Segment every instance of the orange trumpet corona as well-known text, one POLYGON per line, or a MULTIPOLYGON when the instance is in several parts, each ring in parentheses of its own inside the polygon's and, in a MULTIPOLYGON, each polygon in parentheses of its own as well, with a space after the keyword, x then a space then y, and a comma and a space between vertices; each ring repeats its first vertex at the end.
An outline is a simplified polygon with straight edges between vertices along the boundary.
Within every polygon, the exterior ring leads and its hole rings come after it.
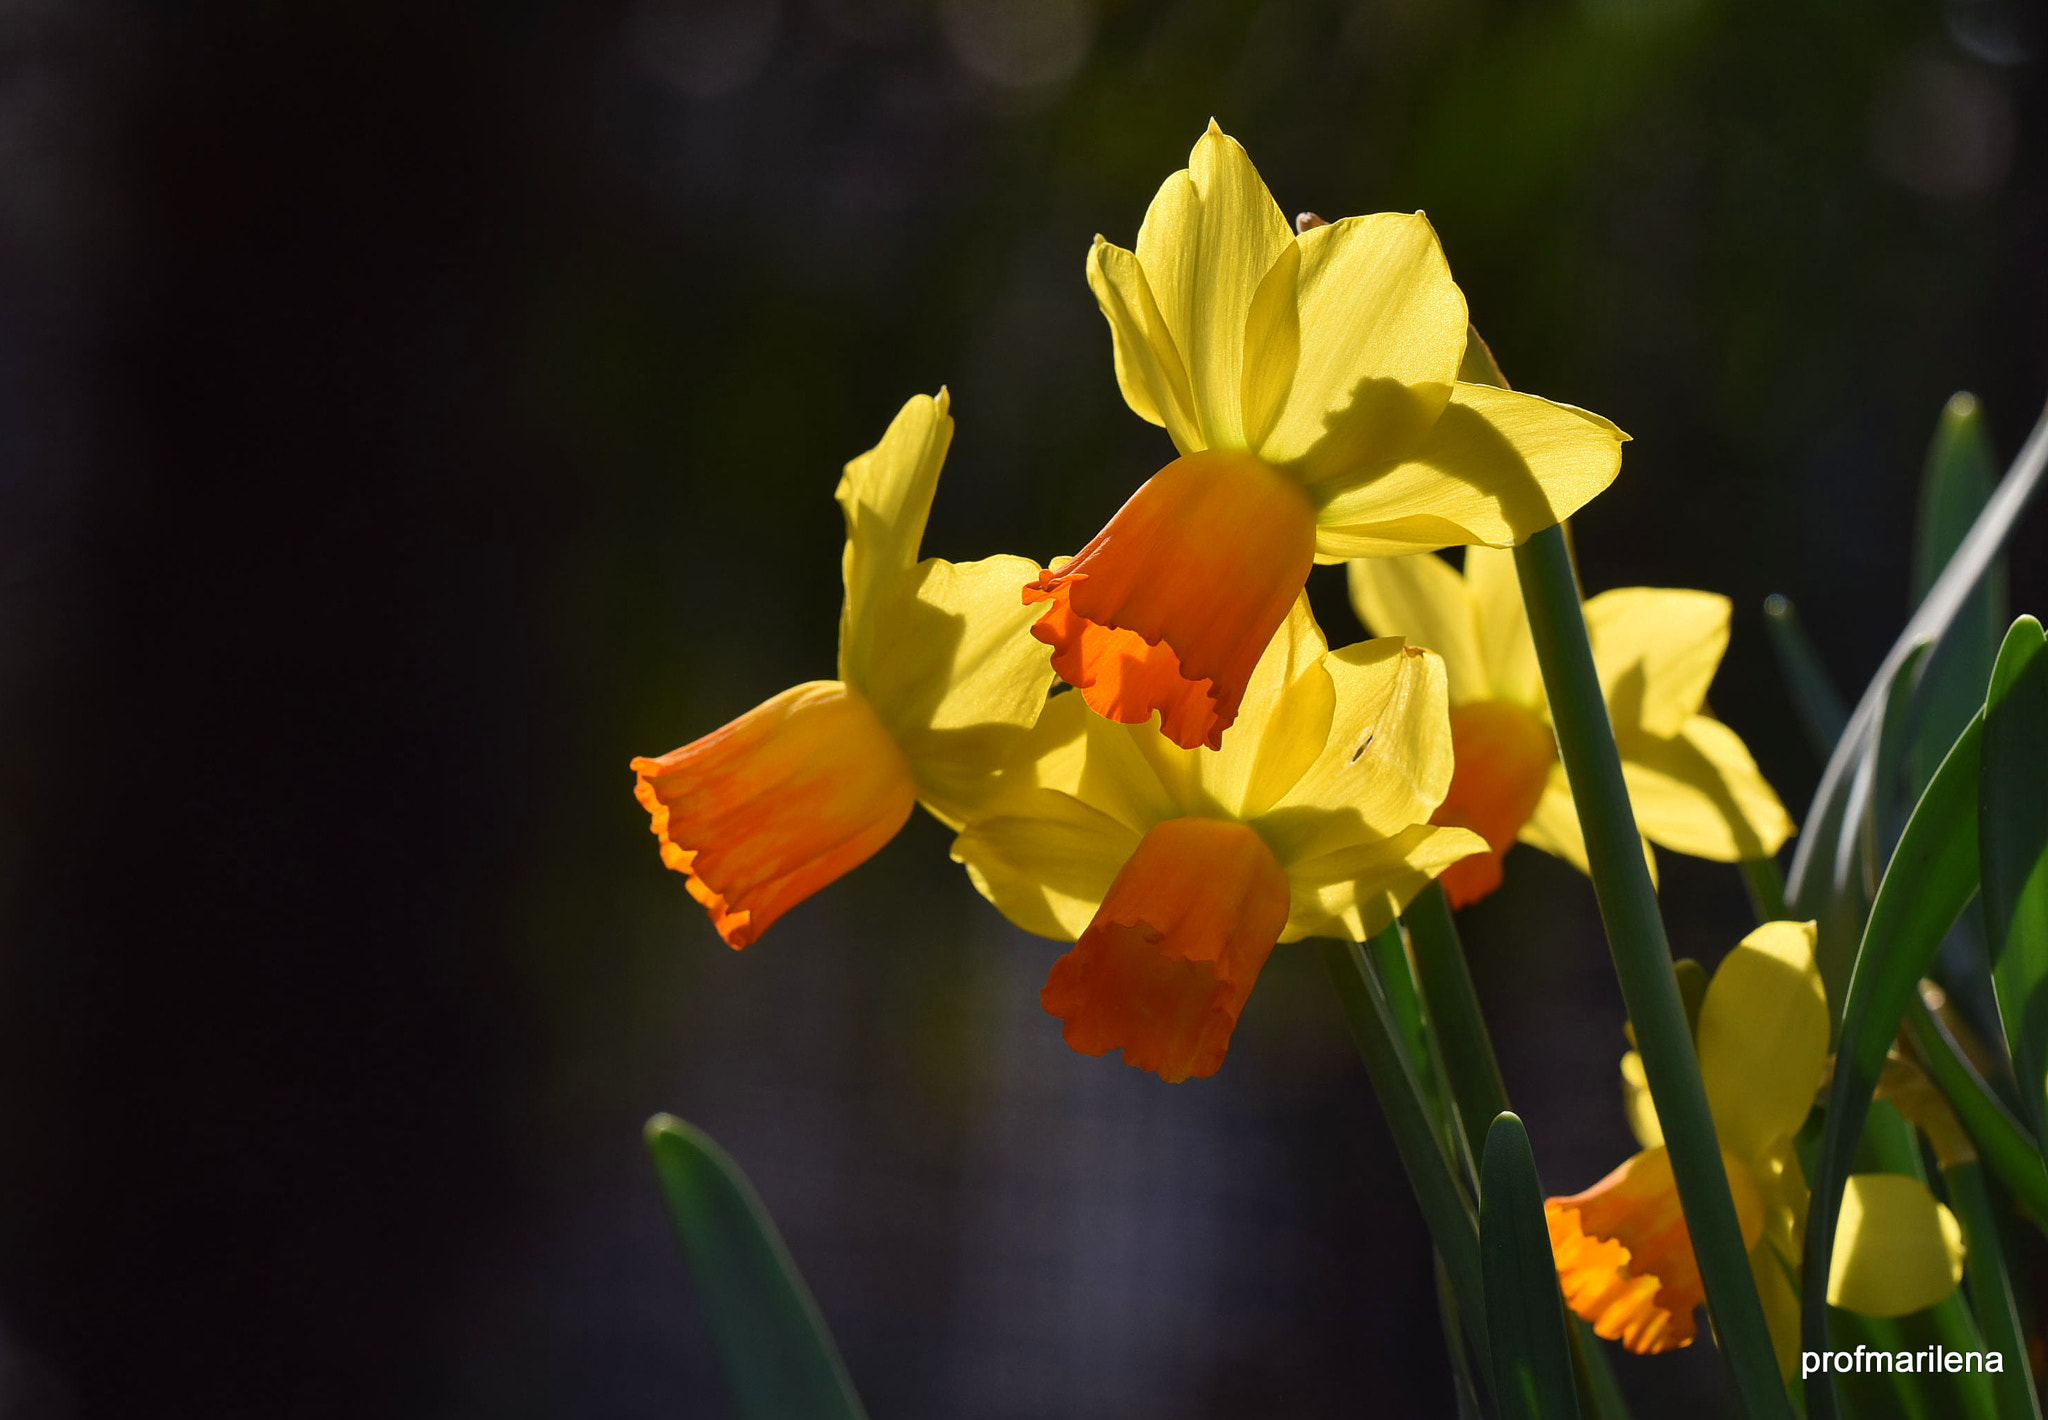
POLYGON ((664 864, 688 876, 687 886, 728 945, 738 950, 752 942, 786 910, 866 860, 898 832, 914 807, 917 790, 901 750, 863 697, 839 681, 817 681, 793 687, 697 741, 656 758, 633 759, 636 798, 648 810, 664 864))
POLYGON ((1241 822, 1183 817, 1154 825, 1119 872, 1098 912, 1073 949, 1054 964, 1040 998, 1045 1011, 1064 1020, 1063 1038, 1075 1050, 1095 1057, 1120 1047, 1126 1064, 1153 1072, 1170 1083, 1212 1075, 1220 1066, 1242 1007, 1287 921, 1290 906, 1288 880, 1267 844, 1241 822))
POLYGON ((1248 454, 1213 449, 1180 457, 1146 482, 1078 556, 1025 585, 1024 603, 1051 602, 1031 631, 1053 649, 1052 666, 1100 714, 1124 724, 1142 724, 1158 710, 1164 734, 1183 748, 1216 747, 1235 719, 1253 668, 1301 590, 1315 558, 1315 513, 1300 483, 1248 454))
POLYGON ((1449 712, 1455 764, 1451 786, 1431 822, 1471 829, 1485 839, 1491 851, 1465 858, 1446 868, 1440 879, 1452 908, 1461 908, 1493 892, 1503 878, 1501 858, 1533 814, 1544 791, 1556 752, 1553 733, 1530 707, 1503 701, 1475 701, 1452 707, 1449 712))
MULTIPOLYGON (((1621 1341, 1630 1352, 1647 1355, 1690 1346, 1696 1335, 1695 1309, 1704 1299, 1704 1290, 1684 1219, 1667 1151, 1662 1146, 1638 1153, 1588 1190, 1574 1196, 1547 1199, 1544 1204, 1556 1269, 1567 1304, 1604 1339, 1621 1341)), ((1746 1169, 1723 1156, 1746 1247, 1753 1247, 1761 1236, 1764 1204, 1746 1169)))

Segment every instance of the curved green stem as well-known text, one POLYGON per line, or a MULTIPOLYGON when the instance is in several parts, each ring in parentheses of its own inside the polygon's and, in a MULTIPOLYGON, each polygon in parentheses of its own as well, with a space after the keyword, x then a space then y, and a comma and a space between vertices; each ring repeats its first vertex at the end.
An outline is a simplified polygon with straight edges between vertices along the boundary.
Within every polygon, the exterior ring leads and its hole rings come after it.
POLYGON ((1791 1411, 1728 1185, 1663 926, 1625 784, 1581 609, 1580 596, 1563 531, 1553 526, 1515 550, 1518 573, 1561 755, 1580 818, 1594 885, 1618 978, 1665 1138, 1713 1321, 1745 1413, 1755 1420, 1790 1420, 1791 1411))

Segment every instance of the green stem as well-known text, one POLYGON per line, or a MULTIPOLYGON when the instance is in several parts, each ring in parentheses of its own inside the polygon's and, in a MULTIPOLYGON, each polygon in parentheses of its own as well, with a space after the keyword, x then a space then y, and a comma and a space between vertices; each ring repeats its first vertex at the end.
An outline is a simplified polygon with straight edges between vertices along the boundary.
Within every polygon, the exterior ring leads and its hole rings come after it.
POLYGON ((1579 591, 1562 530, 1554 527, 1532 536, 1514 555, 1562 760, 1580 819, 1592 877, 1618 978, 1664 1135, 1714 1325, 1743 1407, 1752 1420, 1787 1420, 1792 1415, 1726 1177, 1666 938, 1623 776, 1582 613, 1579 591))
POLYGON ((1905 1021, 1927 1072, 1946 1097, 1992 1171, 2039 1225, 2048 1225, 2048 1173, 2035 1140, 2014 1117, 1977 1072, 1943 1024, 1921 999, 1910 1001, 1905 1021))
POLYGON ((1791 912, 1786 900, 1784 879, 1774 858, 1742 860, 1738 865, 1758 923, 1791 920, 1791 912))
POLYGON ((1431 1124, 1419 1085, 1400 1048, 1398 1024, 1359 944, 1329 940, 1318 943, 1351 1036, 1365 1066, 1401 1160, 1451 1284, 1459 1314, 1479 1358, 1492 1355, 1486 1325, 1477 1221, 1472 1207, 1431 1124))
POLYGON ((1483 1157, 1486 1134, 1494 1118, 1509 1108, 1508 1096, 1453 918, 1441 886, 1433 882, 1411 902, 1403 918, 1413 948, 1416 971, 1441 1048, 1452 1095, 1472 1157, 1483 1157))
POLYGON ((2004 1355, 2008 1367, 1991 1381, 1998 1400, 2000 1420, 2041 1420, 2042 1413, 2032 1386, 2027 1348, 2011 1282, 2005 1264, 2004 1244, 1990 1187, 1980 1161, 1969 1160, 1942 1169, 1950 1203, 1963 1229, 1967 1249, 1965 1265, 1971 1304, 1989 1346, 2004 1355))

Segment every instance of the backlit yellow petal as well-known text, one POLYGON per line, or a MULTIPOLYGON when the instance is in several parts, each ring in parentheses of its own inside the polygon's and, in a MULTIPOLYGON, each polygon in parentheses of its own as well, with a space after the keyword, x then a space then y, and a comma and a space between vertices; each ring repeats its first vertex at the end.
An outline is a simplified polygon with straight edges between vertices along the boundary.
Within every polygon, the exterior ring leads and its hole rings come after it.
POLYGON ((1700 1068, 1722 1149, 1746 1161, 1757 1159, 1773 1144, 1798 1130, 1812 1108, 1828 1048, 1829 1022, 1823 986, 1813 956, 1814 924, 1781 921, 1766 923, 1751 933, 1724 959, 1711 980, 1700 1013, 1696 1036, 1700 1068))
POLYGON ((1344 219, 1301 234, 1298 263, 1277 263, 1267 282, 1291 281, 1292 293, 1264 292, 1279 304, 1278 294, 1291 294, 1294 319, 1259 322, 1271 330, 1267 345, 1247 348, 1247 389, 1255 360, 1286 369, 1291 356, 1291 379, 1258 452, 1275 465, 1294 466, 1311 483, 1403 457, 1419 444, 1448 403, 1466 341, 1466 302, 1452 279, 1434 231, 1421 214, 1383 213, 1344 219))
POLYGON ((1544 706, 1540 675, 1512 552, 1483 546, 1471 546, 1464 552, 1464 578, 1472 604, 1479 642, 1487 673, 1490 697, 1536 707, 1544 706))
POLYGON ((1022 604, 1016 588, 1036 572, 1035 564, 1018 557, 1000 556, 962 565, 928 558, 910 573, 867 639, 866 695, 910 762, 921 799, 932 812, 955 829, 983 803, 1012 758, 1024 752, 1026 735, 1045 707, 1052 680, 1049 649, 1027 634, 1035 610, 1022 604))
POLYGON ((1599 416, 1527 395, 1483 385, 1459 383, 1441 417, 1421 446, 1407 458, 1318 486, 1318 552, 1337 557, 1401 555, 1442 546, 1475 543, 1508 547, 1570 515, 1612 482, 1620 463, 1620 444, 1626 436, 1599 416))
POLYGON ((1664 737, 1676 735, 1684 722, 1698 712, 1728 644, 1730 604, 1725 596, 1699 591, 1637 587, 1612 590, 1591 598, 1583 607, 1596 664, 1612 721, 1664 737))
POLYGON ((1692 716, 1669 740, 1616 728, 1625 777, 1640 829, 1657 844, 1684 853, 1723 862, 1764 857, 1775 853, 1793 832, 1794 824, 1738 736, 1725 725, 1704 716, 1692 716))
POLYGON ((1253 297, 1262 279, 1295 236, 1242 147, 1212 123, 1191 154, 1189 168, 1167 178, 1149 208, 1137 238, 1136 253, 1168 333, 1185 364, 1203 447, 1246 448, 1240 402, 1245 334, 1253 297))
POLYGON ((1409 643, 1435 651, 1445 664, 1450 705, 1490 697, 1490 685, 1466 582, 1452 566, 1432 553, 1401 557, 1355 559, 1346 564, 1351 605, 1372 636, 1403 636, 1409 643))
MULTIPOLYGON (((1559 764, 1553 766, 1548 783, 1533 815, 1517 837, 1519 841, 1566 861, 1583 873, 1591 874, 1576 808, 1563 767, 1559 764)), ((1649 839, 1645 838, 1642 846, 1653 886, 1660 881, 1655 856, 1649 839)))
POLYGON ((934 397, 917 395, 905 403, 892 422, 879 445, 847 463, 835 494, 846 522, 847 538, 842 561, 845 595, 840 627, 839 678, 863 690, 881 603, 892 599, 898 584, 914 567, 936 486, 953 430, 946 390, 934 397))
POLYGON ((1664 1141, 1659 1120, 1647 1085, 1646 1072, 1639 1052, 1631 1050, 1624 1054, 1621 1064, 1624 1110, 1632 1131, 1642 1149, 1662 1147, 1664 1141))
POLYGON ((1307 861, 1297 861, 1288 871, 1291 896, 1289 923, 1280 940, 1287 943, 1308 936, 1333 936, 1361 942, 1384 929, 1430 881, 1460 859, 1485 850, 1485 840, 1465 829, 1417 825, 1387 839, 1363 841, 1307 861))
POLYGON ((1165 427, 1179 450, 1185 454, 1204 447, 1196 428, 1188 380, 1182 357, 1167 330, 1144 273, 1134 254, 1096 237, 1087 261, 1087 279, 1112 330, 1115 368, 1119 386, 1130 408, 1145 420, 1165 427))
POLYGON ((1125 861, 1136 849, 1143 834, 1069 795, 1050 789, 1034 789, 1007 796, 992 816, 975 821, 953 841, 952 858, 964 864, 977 889, 1014 924, 1037 935, 1075 941, 1092 918, 1125 861))
POLYGON ((1963 1273, 1964 1246, 1960 1226, 1951 1212, 1934 1198, 1919 1180, 1895 1174, 1856 1174, 1847 1179, 1834 1246, 1828 1288, 1829 1304, 1874 1317, 1899 1317, 1925 1309, 1952 1294, 1963 1273))

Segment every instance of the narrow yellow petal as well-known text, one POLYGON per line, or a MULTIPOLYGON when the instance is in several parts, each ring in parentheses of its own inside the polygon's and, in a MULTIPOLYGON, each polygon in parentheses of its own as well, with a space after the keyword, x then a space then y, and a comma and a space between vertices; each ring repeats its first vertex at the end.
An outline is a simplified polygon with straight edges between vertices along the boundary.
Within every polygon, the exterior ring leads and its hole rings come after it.
POLYGON ((1829 1304, 1874 1317, 1899 1317, 1925 1309, 1951 1294, 1962 1277, 1964 1249, 1960 1226, 1950 1210, 1933 1198, 1921 1181, 1897 1174, 1854 1174, 1847 1180, 1834 1247, 1828 1289, 1829 1304))
POLYGON ((1621 1064, 1624 1110, 1632 1131, 1642 1149, 1651 1149, 1662 1146, 1664 1142, 1660 1121, 1647 1085, 1646 1071, 1639 1052, 1631 1050, 1624 1054, 1621 1064))
POLYGON ((1328 647, 1303 593, 1255 671, 1238 720, 1221 751, 1197 755, 1205 787, 1226 812, 1240 819, 1256 818, 1292 788, 1327 743, 1336 706, 1336 687, 1322 663, 1328 647))
POLYGON ((1450 705, 1491 697, 1490 680, 1467 584, 1455 569, 1432 553, 1402 557, 1354 559, 1346 565, 1352 609, 1374 637, 1403 636, 1409 643, 1435 651, 1445 663, 1450 705))
POLYGON ((1465 549, 1464 578, 1471 599, 1481 648, 1487 670, 1490 697, 1539 708, 1545 705, 1540 675, 1512 552, 1476 545, 1465 549))
POLYGON ((1622 588, 1596 595, 1585 604, 1584 611, 1596 664, 1611 717, 1617 726, 1631 726, 1663 738, 1676 734, 1687 719, 1698 713, 1729 641, 1729 599, 1714 593, 1676 589, 1622 588))
POLYGON ((1340 477, 1405 456, 1419 445, 1445 409, 1466 343, 1466 308, 1429 222, 1420 214, 1383 213, 1349 218, 1310 230, 1298 239, 1299 259, 1292 273, 1277 263, 1269 282, 1292 277, 1292 322, 1274 321, 1276 336, 1267 347, 1248 346, 1248 365, 1270 351, 1269 364, 1292 371, 1268 432, 1258 425, 1246 432, 1265 435, 1256 450, 1276 466, 1296 466, 1306 482, 1340 477))
POLYGON ((954 840, 951 857, 965 866, 976 888, 1014 924, 1037 935, 1075 941, 1091 920, 1125 861, 1135 850, 1143 835, 1098 809, 1053 789, 1031 789, 1006 797, 991 816, 974 822, 954 840))
POLYGON ((1287 943, 1308 936, 1333 936, 1361 942, 1385 929, 1427 884, 1458 860, 1487 850, 1484 839, 1464 828, 1415 825, 1389 838, 1360 841, 1313 859, 1298 861, 1288 868, 1291 899, 1289 922, 1280 940, 1287 943))
POLYGON ((1781 921, 1766 923, 1748 935, 1721 963, 1710 983, 1700 1013, 1696 1036, 1701 1072, 1722 1149, 1746 1161, 1760 1158, 1770 1146, 1799 1129, 1813 1106, 1828 1048, 1829 1020, 1823 987, 1813 954, 1814 924, 1781 921))
POLYGON ((1194 452, 1204 447, 1196 428, 1191 394, 1183 358, 1166 327, 1136 255, 1097 237, 1091 248, 1087 264, 1087 280, 1111 329, 1116 377, 1128 405, 1140 417, 1165 428, 1182 454, 1194 452))
POLYGON ((1431 433, 1410 457, 1317 486, 1320 553, 1337 557, 1398 555, 1456 544, 1514 545, 1576 511, 1613 481, 1625 435, 1599 416, 1527 395, 1483 385, 1459 383, 1431 433))
POLYGON ((1045 708, 1053 677, 1049 649, 1027 634, 1035 609, 1023 605, 1017 589, 1036 573, 1036 564, 1020 557, 1000 556, 962 565, 931 558, 916 566, 867 637, 866 695, 910 762, 921 799, 934 814, 955 829, 981 805, 1015 757, 1025 752, 1027 734, 1045 708))
POLYGON ((842 560, 845 595, 841 618, 838 678, 862 690, 880 603, 892 599, 900 580, 914 568, 936 486, 953 431, 948 392, 942 389, 936 397, 918 395, 904 403, 879 445, 847 463, 835 493, 848 534, 842 560))
POLYGON ((1773 855, 1795 830, 1791 819, 1735 732, 1716 720, 1695 715, 1685 721, 1676 737, 1662 739, 1616 727, 1625 778, 1641 830, 1659 846, 1724 863, 1773 855))
POLYGON ((1246 448, 1241 407, 1245 333, 1253 298, 1262 280, 1295 236, 1244 150, 1212 123, 1191 154, 1189 168, 1167 179, 1150 205, 1136 241, 1136 252, 1168 334, 1184 360, 1203 447, 1246 448))
MULTIPOLYGON (((1549 780, 1533 814, 1518 835, 1518 840, 1569 863, 1583 873, 1590 875, 1589 863, 1575 805, 1563 767, 1559 764, 1552 767, 1549 780)), ((1659 880, 1655 855, 1649 839, 1645 837, 1643 844, 1645 860, 1654 887, 1659 880)))

